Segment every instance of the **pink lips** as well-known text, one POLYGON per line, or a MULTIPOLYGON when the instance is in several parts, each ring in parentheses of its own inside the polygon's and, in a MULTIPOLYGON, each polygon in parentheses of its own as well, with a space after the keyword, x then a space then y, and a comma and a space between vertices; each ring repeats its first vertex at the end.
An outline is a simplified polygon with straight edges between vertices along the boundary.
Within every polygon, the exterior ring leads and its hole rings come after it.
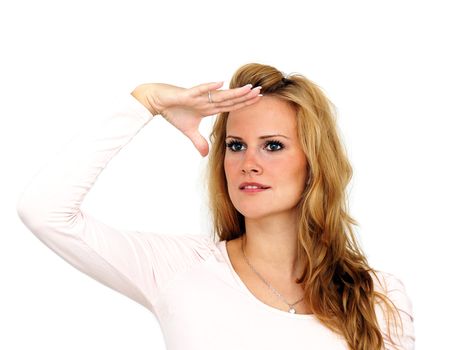
POLYGON ((251 193, 256 192, 260 192, 270 188, 269 186, 258 183, 252 182, 243 182, 239 187, 240 190, 244 192, 248 192, 251 193), (254 186, 252 187, 246 187, 248 186, 254 186))

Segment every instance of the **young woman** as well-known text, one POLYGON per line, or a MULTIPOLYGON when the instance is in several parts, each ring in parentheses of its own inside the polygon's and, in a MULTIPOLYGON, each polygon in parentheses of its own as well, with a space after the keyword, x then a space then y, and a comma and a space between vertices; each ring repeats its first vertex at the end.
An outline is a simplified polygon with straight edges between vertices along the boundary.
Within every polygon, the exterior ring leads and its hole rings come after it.
POLYGON ((414 349, 414 335, 411 305, 401 282, 392 275, 371 269, 353 236, 352 225, 357 223, 347 214, 345 189, 353 173, 338 136, 330 102, 315 84, 300 74, 286 77, 274 67, 258 64, 243 65, 235 74, 228 90, 220 90, 222 83, 207 83, 188 89, 161 83, 139 85, 127 98, 127 104, 95 129, 71 142, 57 158, 41 170, 30 183, 18 201, 18 213, 25 225, 50 248, 81 271, 148 308, 158 318, 168 349, 351 349, 358 350, 383 349, 414 349), (162 116, 190 139, 203 157, 209 154, 208 144, 197 129, 203 117, 218 114, 210 138, 212 144, 209 156, 209 194, 215 237, 207 235, 166 235, 161 233, 120 230, 105 224, 80 209, 80 204, 108 162, 155 116, 162 116))

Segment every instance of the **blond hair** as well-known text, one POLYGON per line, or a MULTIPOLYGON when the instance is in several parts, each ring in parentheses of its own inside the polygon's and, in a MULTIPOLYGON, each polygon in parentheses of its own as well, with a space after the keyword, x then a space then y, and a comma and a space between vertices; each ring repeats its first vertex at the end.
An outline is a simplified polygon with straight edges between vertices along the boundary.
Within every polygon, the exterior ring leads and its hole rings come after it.
MULTIPOLYGON (((251 83, 253 87, 262 86, 262 94, 276 97, 286 101, 296 109, 298 136, 308 163, 309 181, 298 204, 299 226, 297 246, 299 261, 305 262, 303 272, 297 283, 301 283, 305 292, 305 300, 315 315, 324 325, 343 336, 352 350, 383 349, 384 343, 375 312, 375 302, 383 301, 388 311, 388 328, 391 317, 396 321, 394 304, 385 296, 375 290, 372 275, 376 273, 369 265, 353 234, 352 225, 358 224, 348 213, 347 207, 346 188, 352 176, 352 169, 338 135, 332 104, 318 86, 299 73, 286 77, 276 68, 266 65, 251 63, 240 67, 231 78, 230 89, 251 83)), ((224 166, 226 127, 229 112, 223 112, 217 118, 209 138, 212 144, 208 166, 208 193, 214 231, 220 240, 231 240, 242 236, 245 231, 244 217, 234 207, 229 197, 224 166)))

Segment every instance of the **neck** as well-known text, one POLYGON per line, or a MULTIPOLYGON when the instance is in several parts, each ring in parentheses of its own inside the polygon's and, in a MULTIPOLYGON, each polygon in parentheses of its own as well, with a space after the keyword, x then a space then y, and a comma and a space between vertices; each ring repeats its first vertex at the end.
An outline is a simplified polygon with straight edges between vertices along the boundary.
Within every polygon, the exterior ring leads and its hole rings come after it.
POLYGON ((302 271, 298 260, 297 251, 298 230, 296 217, 288 216, 271 218, 253 219, 245 218, 246 232, 243 238, 244 250, 247 257, 255 266, 260 266, 265 270, 271 270, 277 273, 294 280, 299 277, 302 271))

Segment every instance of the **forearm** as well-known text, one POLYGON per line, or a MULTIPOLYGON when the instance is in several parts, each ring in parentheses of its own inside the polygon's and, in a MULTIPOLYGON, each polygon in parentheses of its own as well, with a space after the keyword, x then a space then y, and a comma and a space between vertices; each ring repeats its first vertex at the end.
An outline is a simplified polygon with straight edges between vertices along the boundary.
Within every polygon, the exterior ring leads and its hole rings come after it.
POLYGON ((77 136, 67 144, 44 166, 40 170, 29 183, 18 200, 17 209, 20 217, 27 226, 64 225, 74 222, 82 202, 100 174, 107 164, 139 131, 147 123, 151 120, 151 115, 132 96, 128 96, 128 100, 124 102, 125 109, 114 111, 109 117, 97 121, 98 125, 77 136))

